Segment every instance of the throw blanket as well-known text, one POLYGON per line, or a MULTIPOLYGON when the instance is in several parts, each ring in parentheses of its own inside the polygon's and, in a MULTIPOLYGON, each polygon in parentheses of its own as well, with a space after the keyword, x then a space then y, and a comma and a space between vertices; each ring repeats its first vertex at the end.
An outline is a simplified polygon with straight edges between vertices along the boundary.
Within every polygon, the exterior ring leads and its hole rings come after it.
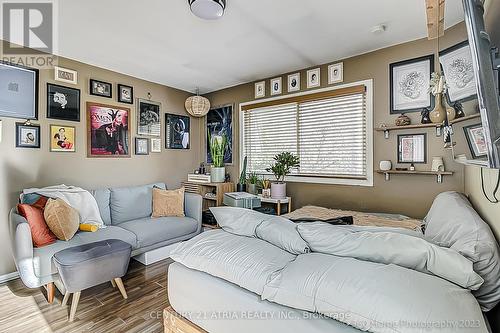
POLYGON ((101 217, 97 203, 94 197, 88 191, 78 187, 72 186, 67 186, 65 184, 41 188, 32 188, 23 190, 23 194, 30 194, 35 193, 46 197, 55 199, 58 198, 64 201, 79 212, 80 224, 91 224, 96 225, 100 228, 104 228, 105 226, 101 217))

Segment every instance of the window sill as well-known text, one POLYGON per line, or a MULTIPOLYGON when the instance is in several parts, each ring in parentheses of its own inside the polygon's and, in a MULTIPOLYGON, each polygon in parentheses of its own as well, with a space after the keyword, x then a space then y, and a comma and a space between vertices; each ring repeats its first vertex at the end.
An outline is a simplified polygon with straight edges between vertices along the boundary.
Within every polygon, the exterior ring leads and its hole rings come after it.
POLYGON ((321 184, 339 185, 354 186, 360 186, 373 187, 373 177, 369 175, 367 179, 342 178, 328 177, 313 177, 293 176, 289 176, 285 178, 285 182, 295 182, 302 183, 321 184))

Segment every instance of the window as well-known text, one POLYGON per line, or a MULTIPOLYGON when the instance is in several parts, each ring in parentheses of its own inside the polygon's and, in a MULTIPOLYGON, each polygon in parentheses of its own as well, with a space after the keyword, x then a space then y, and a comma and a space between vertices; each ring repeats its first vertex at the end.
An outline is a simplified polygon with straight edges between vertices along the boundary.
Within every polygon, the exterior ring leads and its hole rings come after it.
POLYGON ((371 80, 335 89, 325 89, 315 93, 290 95, 250 104, 246 103, 241 105, 242 145, 242 156, 248 156, 248 171, 266 174, 265 169, 273 162, 273 156, 282 151, 290 151, 300 157, 300 168, 292 173, 288 180, 295 181, 372 186, 372 152, 371 143, 372 139, 371 92, 371 80))

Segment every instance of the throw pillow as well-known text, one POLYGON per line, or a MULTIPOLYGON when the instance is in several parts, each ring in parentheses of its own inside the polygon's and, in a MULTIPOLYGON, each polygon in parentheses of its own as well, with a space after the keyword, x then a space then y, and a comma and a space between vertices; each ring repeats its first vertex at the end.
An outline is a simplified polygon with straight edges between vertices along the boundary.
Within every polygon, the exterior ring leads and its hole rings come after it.
POLYGON ((57 240, 56 236, 51 232, 47 225, 45 221, 44 216, 42 209, 32 206, 28 204, 18 204, 17 209, 19 214, 24 217, 27 221, 30 227, 32 239, 33 243, 35 247, 40 247, 51 244, 57 240))
POLYGON ((174 190, 165 190, 153 188, 153 209, 152 216, 153 218, 160 217, 184 217, 184 195, 185 189, 183 188, 178 189, 174 190))
POLYGON ((58 239, 67 241, 71 239, 78 230, 79 226, 79 213, 62 199, 49 199, 45 207, 44 216, 49 229, 55 234, 58 239))

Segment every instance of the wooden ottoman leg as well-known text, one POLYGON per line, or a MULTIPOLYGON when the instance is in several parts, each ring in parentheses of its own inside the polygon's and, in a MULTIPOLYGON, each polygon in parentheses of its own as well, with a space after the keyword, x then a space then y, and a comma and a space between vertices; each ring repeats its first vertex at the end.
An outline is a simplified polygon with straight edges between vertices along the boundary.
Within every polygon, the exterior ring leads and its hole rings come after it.
POLYGON ((63 306, 67 306, 66 305, 69 299, 71 292, 70 294, 67 290, 63 298, 62 303, 61 305, 63 306))
POLYGON ((117 286, 115 281, 113 280, 111 280, 111 283, 113 287, 114 288, 118 287, 117 286))
POLYGON ((124 286, 121 278, 115 278, 114 280, 120 291, 124 299, 127 299, 128 297, 124 286))
POLYGON ((80 292, 75 292, 73 295, 72 305, 71 306, 69 320, 71 323, 74 319, 74 318, 78 304, 80 298, 81 292, 79 291, 80 292))
POLYGON ((54 300, 55 292, 55 286, 53 282, 49 282, 51 283, 47 284, 47 299, 49 304, 52 304, 54 300))

